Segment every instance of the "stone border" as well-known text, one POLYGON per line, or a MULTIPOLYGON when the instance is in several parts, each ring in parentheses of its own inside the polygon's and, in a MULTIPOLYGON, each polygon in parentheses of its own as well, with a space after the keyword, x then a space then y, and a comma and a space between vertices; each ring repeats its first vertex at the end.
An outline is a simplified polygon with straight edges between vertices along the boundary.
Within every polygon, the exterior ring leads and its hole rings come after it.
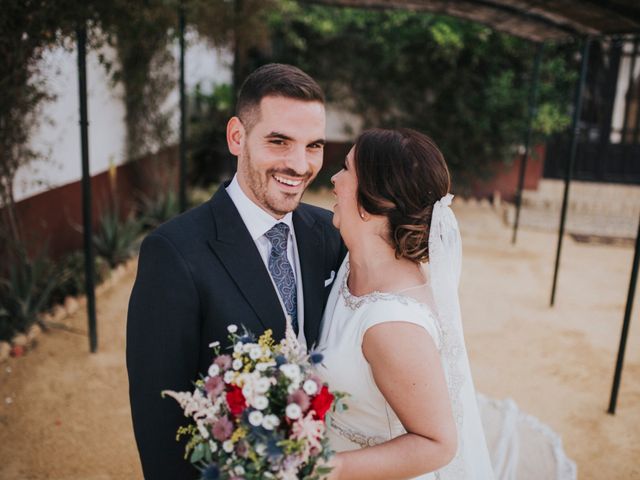
MULTIPOLYGON (((38 337, 43 333, 42 328, 37 324, 32 324, 26 332, 15 334, 10 342, 4 341, 0 341, 0 364, 6 362, 10 357, 17 358, 21 357, 29 350, 36 346, 38 337)), ((86 306, 86 295, 80 295, 76 297, 70 296, 65 298, 63 303, 54 305, 49 311, 40 314, 42 320, 46 323, 63 323, 65 319, 73 315, 86 306)), ((109 277, 95 288, 96 296, 103 294, 119 283, 120 280, 136 266, 137 262, 137 256, 135 256, 111 270, 109 277)))

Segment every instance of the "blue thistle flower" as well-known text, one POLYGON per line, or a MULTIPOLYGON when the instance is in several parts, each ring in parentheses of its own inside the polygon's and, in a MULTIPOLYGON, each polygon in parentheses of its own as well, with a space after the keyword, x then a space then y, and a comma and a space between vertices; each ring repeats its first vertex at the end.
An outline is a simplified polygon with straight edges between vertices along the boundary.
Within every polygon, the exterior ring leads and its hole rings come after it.
POLYGON ((287 363, 287 359, 282 355, 279 355, 275 357, 276 364, 278 367, 282 365, 287 363))
POLYGON ((211 463, 202 473, 202 480, 218 480, 220 477, 220 471, 218 467, 215 463, 211 463))
POLYGON ((266 453, 270 461, 274 462, 281 458, 284 454, 282 448, 277 445, 277 441, 274 439, 270 439, 267 443, 267 448, 266 453))
POLYGON ((322 362, 324 358, 323 354, 319 352, 311 352, 309 359, 312 364, 318 364, 322 362))

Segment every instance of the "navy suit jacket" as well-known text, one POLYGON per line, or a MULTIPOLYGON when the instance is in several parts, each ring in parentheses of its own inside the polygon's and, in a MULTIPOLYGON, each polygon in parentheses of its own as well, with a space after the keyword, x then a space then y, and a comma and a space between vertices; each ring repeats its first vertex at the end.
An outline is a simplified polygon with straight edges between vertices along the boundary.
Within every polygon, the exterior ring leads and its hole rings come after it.
MULTIPOLYGON (((223 185, 209 201, 171 220, 149 234, 142 243, 136 279, 130 299, 127 323, 127 362, 130 398, 134 430, 145 479, 189 479, 198 477, 198 473, 184 458, 184 441, 176 442, 176 429, 190 422, 173 399, 161 397, 161 390, 191 391, 200 374, 205 374, 212 359, 211 341, 227 344, 227 325, 232 324, 243 325, 256 334, 271 328, 276 341, 284 337, 285 317, 269 274, 253 240, 223 185)), ((292 214, 301 269, 304 298, 304 332, 309 346, 317 342, 325 304, 330 288, 323 285, 333 271, 337 272, 346 252, 338 232, 332 224, 332 212, 302 203, 292 214)))

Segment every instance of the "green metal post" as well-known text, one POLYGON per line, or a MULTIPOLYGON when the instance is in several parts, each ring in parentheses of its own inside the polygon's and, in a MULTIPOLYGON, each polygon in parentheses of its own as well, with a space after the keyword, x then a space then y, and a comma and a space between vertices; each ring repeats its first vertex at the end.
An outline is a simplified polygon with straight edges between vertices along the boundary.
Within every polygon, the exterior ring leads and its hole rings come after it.
POLYGON ((97 349, 97 327, 95 302, 94 257, 92 238, 92 206, 91 183, 89 164, 88 126, 87 89, 86 64, 86 26, 82 25, 77 30, 78 66, 79 92, 79 106, 81 142, 82 172, 82 193, 83 229, 85 272, 85 285, 87 300, 88 326, 90 347, 91 353, 95 353, 97 349))
POLYGON ((639 219, 638 231, 636 239, 635 252, 632 266, 632 270, 623 323, 614 377, 608 413, 615 414, 618 394, 620 385, 627 339, 637 282, 640 254, 640 221, 639 219))
POLYGON ((179 33, 180 55, 180 75, 179 84, 180 106, 180 133, 179 156, 179 201, 180 211, 183 212, 187 209, 187 193, 186 195, 187 183, 186 179, 187 173, 186 148, 186 105, 185 82, 185 14, 183 1, 179 4, 179 33))
POLYGON ((544 46, 542 42, 537 45, 533 71, 532 81, 530 89, 529 102, 527 131, 525 138, 524 152, 521 161, 519 175, 518 188, 516 194, 516 211, 513 230, 512 243, 515 245, 517 237, 524 184, 531 140, 533 123, 537 110, 537 94, 538 90, 540 65, 544 46))
POLYGON ((591 40, 588 36, 584 41, 581 62, 581 67, 580 76, 576 87, 572 125, 570 154, 565 174, 565 183, 561 213, 560 223, 553 281, 550 305, 554 307, 560 260, 565 227, 568 203, 569 189, 577 151, 577 146, 579 138, 579 125, 582 108, 583 93, 586 81, 591 40))

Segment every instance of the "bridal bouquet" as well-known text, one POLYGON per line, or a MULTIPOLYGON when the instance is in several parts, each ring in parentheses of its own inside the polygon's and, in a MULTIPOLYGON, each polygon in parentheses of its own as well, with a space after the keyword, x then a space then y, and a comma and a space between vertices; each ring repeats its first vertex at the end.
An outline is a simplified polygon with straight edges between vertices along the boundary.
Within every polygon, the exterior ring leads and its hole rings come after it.
POLYGON ((308 353, 301 347, 290 328, 285 339, 276 344, 269 329, 256 341, 254 336, 246 330, 240 336, 237 326, 230 324, 229 329, 233 352, 221 355, 219 342, 211 343, 215 356, 206 376, 196 382, 194 392, 163 391, 162 395, 174 398, 184 411, 185 416, 193 418, 194 423, 178 429, 178 438, 185 435, 190 437, 185 452, 191 463, 202 472, 202 479, 238 480, 271 479, 294 480, 300 479, 313 480, 323 478, 331 470, 318 464, 320 460, 327 460, 331 454, 325 434, 325 414, 332 406, 336 408, 344 395, 338 392, 331 392, 313 372, 312 365, 323 360, 320 353, 308 353))

